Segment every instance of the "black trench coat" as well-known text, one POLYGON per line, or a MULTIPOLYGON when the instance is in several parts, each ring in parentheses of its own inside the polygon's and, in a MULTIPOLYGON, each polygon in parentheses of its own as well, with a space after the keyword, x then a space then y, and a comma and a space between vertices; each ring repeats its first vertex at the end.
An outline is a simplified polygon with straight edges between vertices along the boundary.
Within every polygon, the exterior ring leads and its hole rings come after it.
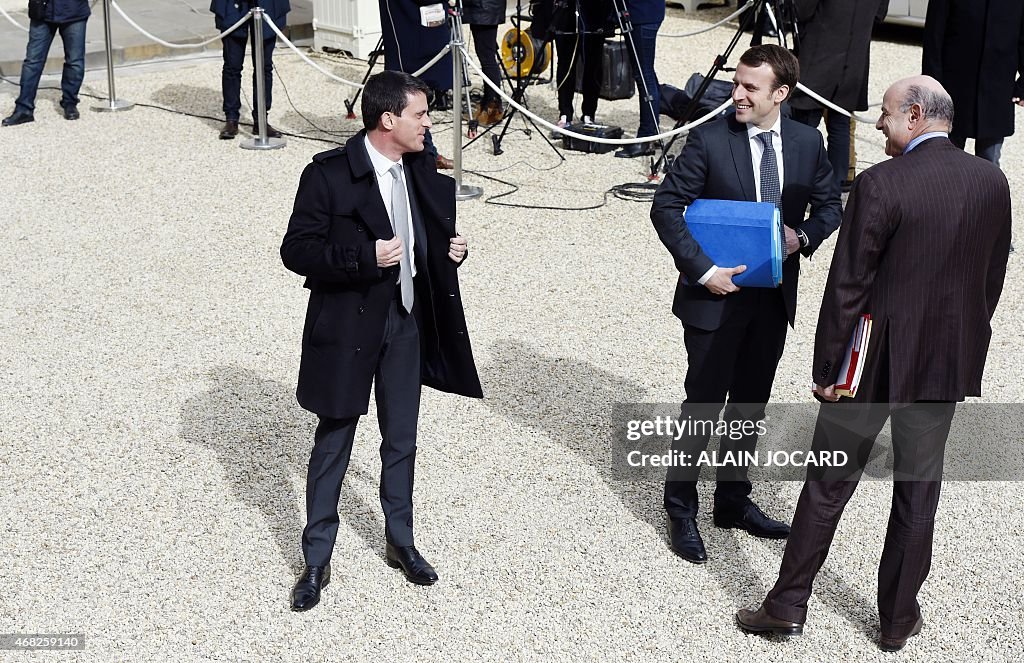
POLYGON ((1011 97, 1022 96, 1023 89, 1018 75, 1024 62, 1024 0, 930 0, 924 34, 922 72, 939 80, 953 98, 955 110, 952 137, 957 138, 1001 138, 1014 134, 1014 107, 1011 97))
MULTIPOLYGON (((378 269, 374 242, 394 236, 360 131, 341 148, 315 155, 302 174, 291 219, 280 250, 285 267, 305 277, 310 294, 303 332, 297 398, 302 407, 324 417, 343 418, 367 413, 371 386, 385 334, 388 310, 394 296, 398 267, 378 269)), ((417 229, 415 295, 421 347, 421 383, 431 388, 472 397, 483 397, 473 358, 455 265, 448 257, 449 240, 455 236, 455 180, 436 172, 432 158, 425 152, 406 154, 403 159, 410 182, 413 219, 427 237, 424 244, 417 229)))

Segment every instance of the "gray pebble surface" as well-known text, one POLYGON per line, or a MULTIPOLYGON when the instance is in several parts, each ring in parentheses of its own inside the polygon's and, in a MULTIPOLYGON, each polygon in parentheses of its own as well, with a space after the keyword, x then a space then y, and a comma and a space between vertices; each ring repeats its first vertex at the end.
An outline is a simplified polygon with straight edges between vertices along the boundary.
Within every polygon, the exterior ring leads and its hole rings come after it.
MULTIPOLYGON (((686 565, 666 547, 660 484, 618 482, 611 475, 608 447, 613 402, 679 402, 686 365, 680 325, 669 311, 676 272, 648 220, 649 205, 604 195, 615 184, 645 181, 642 161, 566 152, 564 164, 516 119, 500 157, 492 156, 486 138, 464 152, 465 182, 485 187, 485 198, 510 190, 479 172, 520 187, 502 203, 598 208, 585 211, 531 210, 470 201, 459 203, 459 226, 472 252, 460 274, 467 315, 486 398, 474 401, 426 390, 422 398, 416 496, 417 546, 437 567, 442 581, 430 588, 414 587, 383 563, 383 522, 377 495, 379 440, 373 406, 359 429, 345 486, 331 583, 317 609, 300 615, 288 611, 288 594, 301 565, 305 472, 315 419, 293 400, 306 293, 277 255, 300 173, 313 154, 331 146, 292 137, 283 151, 251 152, 216 137, 220 122, 139 107, 125 113, 84 113, 77 123, 59 117, 59 91, 40 90, 34 125, 0 129, 0 259, 6 278, 0 301, 0 444, 0 499, 3 534, 0 633, 85 633, 87 660, 821 660, 1009 661, 1023 652, 1021 533, 1024 501, 1015 483, 947 482, 939 510, 931 574, 920 595, 926 630, 895 657, 877 650, 876 578, 892 487, 866 481, 851 502, 815 589, 804 637, 787 640, 744 635, 732 622, 736 609, 757 604, 775 579, 784 545, 712 527, 709 484, 702 484, 700 525, 712 560, 705 566, 686 565)), ((123 69, 116 84, 123 99, 219 117, 219 62, 207 57, 123 69)), ((360 125, 343 117, 346 90, 280 49, 271 123, 286 131, 315 133, 287 100, 320 127, 350 135, 360 125)), ((808 402, 814 326, 833 240, 802 266, 799 316, 775 380, 774 401, 808 402)), ((1021 402, 1021 258, 1011 258, 988 361, 984 401, 1021 402)), ((731 33, 725 28, 687 39, 661 39, 656 66, 662 81, 680 85, 724 47, 731 33)), ((890 81, 918 72, 921 47, 911 42, 875 41, 869 98, 877 102, 890 81)), ((800 483, 757 484, 754 497, 774 516, 790 518, 800 483)), ((1023 143, 1011 136, 1002 153, 1016 208, 1024 204, 1023 143)), ((598 120, 635 130, 636 98, 599 104, 598 120)), ((726 9, 702 10, 695 19, 671 8, 663 32, 686 32, 726 16, 726 9)), ((857 129, 857 156, 865 166, 884 159, 882 134, 862 124, 857 129)), ((551 121, 556 115, 553 91, 543 84, 530 89, 531 108, 551 121)), ((331 72, 358 80, 366 65, 320 57, 331 72)), ((451 156, 451 113, 437 113, 436 143, 451 156)), ((105 72, 90 72, 83 92, 104 94, 105 72)), ((11 109, 18 88, 0 82, 0 109, 11 109)), ((46 656, 5 653, 7 660, 46 656)))

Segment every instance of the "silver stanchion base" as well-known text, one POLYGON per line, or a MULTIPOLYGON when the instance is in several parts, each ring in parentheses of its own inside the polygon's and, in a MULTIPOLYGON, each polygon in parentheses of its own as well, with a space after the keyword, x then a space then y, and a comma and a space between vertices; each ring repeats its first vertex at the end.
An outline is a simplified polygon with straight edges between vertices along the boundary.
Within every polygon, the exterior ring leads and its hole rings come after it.
POLYGON ((466 200, 475 199, 481 197, 483 193, 482 187, 467 185, 464 184, 459 186, 456 192, 456 200, 466 200))
POLYGON ((134 107, 135 103, 122 100, 111 100, 101 105, 92 106, 91 109, 97 112, 115 112, 128 110, 134 107))
POLYGON ((256 137, 240 142, 240 148, 248 150, 268 150, 279 149, 285 147, 286 143, 284 139, 268 137, 265 142, 261 141, 256 137))

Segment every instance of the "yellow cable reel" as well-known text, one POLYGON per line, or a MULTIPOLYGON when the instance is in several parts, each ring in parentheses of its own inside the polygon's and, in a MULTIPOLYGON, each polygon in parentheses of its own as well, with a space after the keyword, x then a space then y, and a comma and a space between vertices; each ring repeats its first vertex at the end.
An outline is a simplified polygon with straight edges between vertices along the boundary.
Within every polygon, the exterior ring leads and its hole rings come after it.
POLYGON ((552 48, 550 44, 532 36, 528 27, 524 31, 514 27, 507 31, 501 41, 501 54, 502 64, 507 74, 512 78, 524 77, 534 74, 538 74, 549 66, 552 56, 552 48))

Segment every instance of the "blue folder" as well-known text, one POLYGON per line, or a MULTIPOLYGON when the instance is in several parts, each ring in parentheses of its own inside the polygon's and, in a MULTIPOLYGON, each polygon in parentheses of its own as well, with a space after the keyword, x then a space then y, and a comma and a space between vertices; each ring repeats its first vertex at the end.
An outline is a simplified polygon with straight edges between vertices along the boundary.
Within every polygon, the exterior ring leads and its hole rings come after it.
POLYGON ((782 280, 782 229, 780 212, 774 204, 729 200, 699 199, 692 202, 685 213, 686 223, 692 236, 700 245, 706 255, 720 267, 733 267, 743 264, 747 266, 746 271, 733 277, 733 282, 740 287, 778 287, 782 280))

